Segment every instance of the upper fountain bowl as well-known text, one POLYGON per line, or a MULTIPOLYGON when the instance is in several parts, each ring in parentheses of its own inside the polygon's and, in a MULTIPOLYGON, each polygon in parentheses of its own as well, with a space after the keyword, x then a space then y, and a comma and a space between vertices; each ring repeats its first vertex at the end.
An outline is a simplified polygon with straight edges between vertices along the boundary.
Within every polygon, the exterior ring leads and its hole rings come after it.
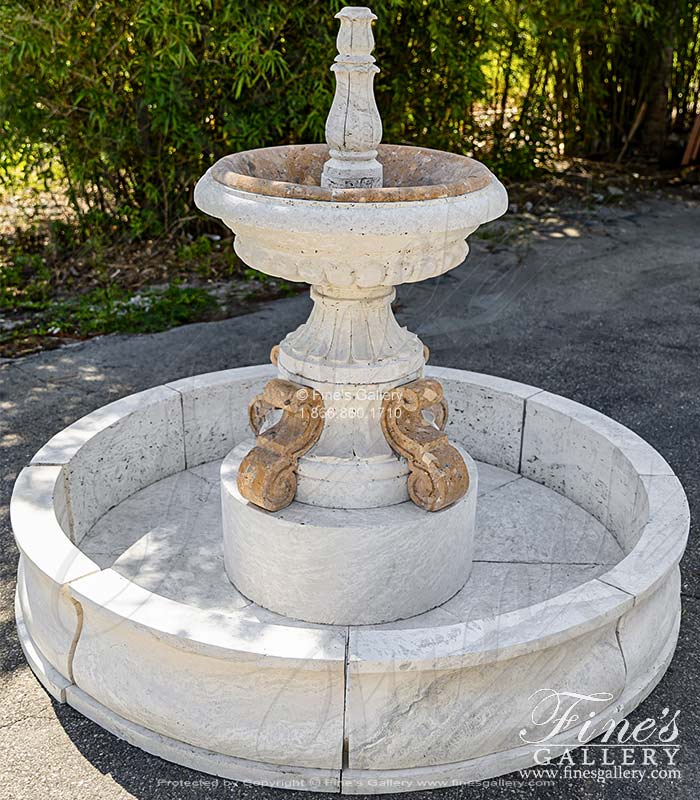
POLYGON ((244 262, 266 273, 294 281, 303 281, 344 292, 391 286, 434 277, 460 264, 469 252, 465 240, 478 226, 502 215, 508 206, 505 188, 485 166, 472 158, 425 148, 380 144, 377 154, 385 175, 383 188, 328 189, 321 186, 321 173, 329 152, 327 144, 285 146, 245 151, 219 159, 196 184, 195 201, 200 210, 219 218, 236 234, 235 249, 244 262))

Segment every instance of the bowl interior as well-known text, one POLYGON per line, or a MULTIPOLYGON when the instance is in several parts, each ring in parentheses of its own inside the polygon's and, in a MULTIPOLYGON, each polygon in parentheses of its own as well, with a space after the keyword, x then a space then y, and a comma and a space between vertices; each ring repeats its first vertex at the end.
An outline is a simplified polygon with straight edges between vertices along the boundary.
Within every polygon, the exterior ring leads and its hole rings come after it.
POLYGON ((306 145, 291 145, 250 150, 230 155, 219 160, 212 168, 212 176, 218 182, 238 190, 264 195, 302 199, 325 200, 352 202, 388 202, 422 200, 461 195, 484 188, 494 179, 489 170, 478 161, 461 155, 419 147, 395 145, 379 145, 378 158, 384 168, 384 184, 382 188, 332 190, 320 187, 322 167, 329 157, 328 146, 324 144, 306 145))

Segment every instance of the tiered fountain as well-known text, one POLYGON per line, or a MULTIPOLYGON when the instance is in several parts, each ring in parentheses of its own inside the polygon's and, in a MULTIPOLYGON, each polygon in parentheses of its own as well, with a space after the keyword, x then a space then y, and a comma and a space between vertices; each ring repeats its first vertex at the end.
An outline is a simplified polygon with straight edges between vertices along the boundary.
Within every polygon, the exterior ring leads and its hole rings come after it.
POLYGON ((461 264, 467 253, 466 237, 507 209, 506 191, 488 169, 470 158, 428 149, 381 144, 382 128, 373 93, 372 14, 366 7, 341 10, 335 73, 338 86, 326 127, 327 144, 277 147, 240 153, 219 160, 197 184, 195 203, 234 230, 236 251, 245 262, 272 275, 310 283, 314 307, 309 320, 272 350, 272 364, 186 378, 112 403, 68 427, 44 446, 17 480, 10 509, 20 553, 17 622, 27 660, 48 691, 120 737, 164 758, 222 776, 276 786, 353 793, 429 788, 499 775, 532 764, 545 746, 556 756, 628 714, 656 686, 674 652, 680 611, 678 565, 689 527, 684 490, 662 457, 629 430, 588 408, 522 383, 458 370, 426 367, 427 348, 393 318, 394 286, 437 276, 461 264), (567 691, 583 697, 555 733, 567 691))

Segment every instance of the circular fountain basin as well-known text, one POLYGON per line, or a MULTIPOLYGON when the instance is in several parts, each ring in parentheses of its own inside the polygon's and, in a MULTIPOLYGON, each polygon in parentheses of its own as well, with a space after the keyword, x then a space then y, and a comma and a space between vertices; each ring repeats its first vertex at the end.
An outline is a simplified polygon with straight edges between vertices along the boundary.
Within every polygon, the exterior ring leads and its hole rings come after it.
MULTIPOLYGON (((317 625, 280 616, 239 595, 226 577, 222 539, 219 472, 225 455, 249 436, 246 403, 277 371, 266 365, 188 378, 119 400, 79 420, 49 441, 19 475, 11 503, 11 521, 20 552, 16 609, 20 640, 31 667, 49 692, 130 743, 169 760, 221 776, 265 785, 356 794, 424 789, 489 778, 534 764, 543 731, 533 726, 533 693, 546 688, 589 696, 576 709, 591 729, 626 715, 657 685, 674 652, 680 615, 679 563, 689 530, 688 506, 681 484, 661 456, 634 433, 590 408, 523 384, 460 370, 429 368, 426 374, 442 382, 451 413, 447 433, 476 459, 480 479, 472 571, 464 587, 437 608, 411 618, 382 625, 317 625)), ((579 744, 576 725, 546 742, 553 756, 579 744)))
POLYGON ((275 147, 247 151, 224 157, 206 172, 195 188, 195 202, 201 210, 222 220, 236 235, 234 248, 243 261, 269 274, 289 280, 344 289, 349 292, 418 281, 444 273, 462 262, 469 251, 465 240, 479 226, 502 215, 507 207, 507 194, 501 183, 482 163, 466 157, 425 148, 380 144, 377 157, 384 167, 384 188, 330 190, 320 186, 321 169, 328 156, 328 146, 319 144, 275 147))

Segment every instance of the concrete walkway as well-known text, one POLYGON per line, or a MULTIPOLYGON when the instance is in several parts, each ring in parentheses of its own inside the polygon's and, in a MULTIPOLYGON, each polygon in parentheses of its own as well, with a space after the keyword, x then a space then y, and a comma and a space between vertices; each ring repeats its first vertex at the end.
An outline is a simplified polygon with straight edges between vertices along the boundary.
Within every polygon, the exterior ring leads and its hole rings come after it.
MULTIPOLYGON (((667 458, 686 488, 694 517, 700 509, 700 207, 652 198, 632 208, 586 211, 541 220, 525 238, 511 239, 512 222, 475 244, 467 263, 442 278, 400 290, 396 316, 418 334, 431 349, 431 363, 485 372, 529 383, 597 408, 638 432, 667 458)), ((77 798, 95 800, 123 798, 283 798, 293 793, 229 783, 165 763, 123 743, 68 708, 53 703, 33 677, 22 656, 14 629, 13 602, 17 553, 9 527, 7 506, 15 476, 45 440, 76 418, 121 396, 186 375, 267 361, 269 350, 288 330, 305 320, 310 304, 304 295, 260 307, 256 312, 221 322, 193 325, 155 335, 108 337, 0 364, 0 533, 1 537, 0 798, 77 798)), ((516 773, 510 785, 505 782, 409 795, 413 798, 514 797, 569 798, 694 798, 700 795, 700 556, 695 523, 683 569, 683 621, 677 654, 661 685, 631 718, 636 721, 679 709, 681 780, 613 780, 603 785, 591 780, 556 779, 553 785, 539 787, 533 771, 524 785, 516 773)))

